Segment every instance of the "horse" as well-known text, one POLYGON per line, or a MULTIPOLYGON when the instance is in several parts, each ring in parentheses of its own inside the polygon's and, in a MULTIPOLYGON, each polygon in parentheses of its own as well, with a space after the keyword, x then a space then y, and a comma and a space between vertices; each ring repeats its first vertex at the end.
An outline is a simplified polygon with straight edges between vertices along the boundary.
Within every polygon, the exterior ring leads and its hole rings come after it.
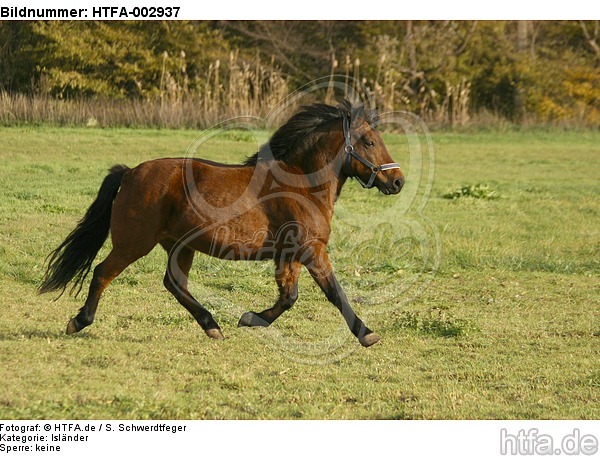
POLYGON ((60 290, 59 299, 72 282, 71 293, 78 295, 100 249, 111 233, 112 249, 106 258, 94 268, 85 304, 67 324, 66 334, 76 333, 93 323, 102 292, 124 269, 160 244, 168 256, 163 285, 193 317, 211 339, 224 339, 222 330, 209 311, 194 298, 188 289, 188 276, 196 251, 227 260, 271 260, 275 262, 275 278, 280 295, 273 306, 260 312, 245 312, 237 326, 268 326, 294 305, 298 297, 298 278, 304 266, 328 299, 341 313, 353 335, 367 348, 381 340, 355 313, 335 276, 327 251, 335 203, 347 179, 355 178, 364 188, 376 188, 386 195, 398 194, 404 186, 405 178, 398 164, 394 163, 377 129, 379 118, 377 110, 344 99, 336 106, 320 103, 303 106, 284 123, 257 152, 240 164, 224 164, 198 158, 162 158, 144 162, 133 168, 122 165, 112 167, 102 183, 95 200, 70 234, 47 258, 47 268, 39 289, 40 294, 60 290))

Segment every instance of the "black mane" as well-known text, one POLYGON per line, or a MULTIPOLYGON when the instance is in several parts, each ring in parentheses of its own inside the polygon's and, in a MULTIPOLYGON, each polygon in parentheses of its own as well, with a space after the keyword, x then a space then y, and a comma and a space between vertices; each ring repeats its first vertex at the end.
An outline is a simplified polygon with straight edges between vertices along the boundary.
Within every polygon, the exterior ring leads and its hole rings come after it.
POLYGON ((273 134, 269 141, 260 147, 257 153, 247 158, 243 165, 255 166, 259 160, 267 160, 271 159, 284 160, 287 153, 306 147, 307 139, 317 128, 326 123, 346 117, 350 118, 354 124, 358 121, 365 121, 374 129, 378 121, 378 115, 376 110, 364 109, 363 105, 354 105, 345 98, 337 107, 321 103, 316 103, 308 106, 304 106, 273 134))

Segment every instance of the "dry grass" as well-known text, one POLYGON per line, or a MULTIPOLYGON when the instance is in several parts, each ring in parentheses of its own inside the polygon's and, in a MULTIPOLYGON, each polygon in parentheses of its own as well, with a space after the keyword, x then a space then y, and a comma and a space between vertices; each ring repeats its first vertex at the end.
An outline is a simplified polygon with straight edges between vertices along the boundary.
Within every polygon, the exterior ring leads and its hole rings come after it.
POLYGON ((15 94, 0 90, 0 124, 5 126, 31 124, 38 125, 59 126, 173 128, 207 128, 228 118, 243 116, 264 116, 284 99, 290 91, 287 81, 272 62, 266 66, 257 58, 253 64, 240 60, 233 51, 225 65, 219 59, 209 66, 203 81, 195 81, 193 90, 185 74, 185 65, 179 70, 183 75, 176 78, 168 71, 162 71, 159 96, 135 99, 106 99, 94 98, 60 99, 48 95, 48 91, 43 88, 33 95, 15 94))
MULTIPOLYGON (((181 66, 175 74, 163 68, 159 93, 145 98, 129 99, 89 98, 63 99, 50 96, 50 89, 41 83, 34 94, 18 94, 0 91, 0 126, 29 125, 102 127, 171 128, 205 129, 231 118, 250 116, 266 118, 279 109, 284 99, 287 108, 278 113, 282 120, 297 109, 296 98, 288 96, 294 93, 290 82, 272 61, 266 64, 257 56, 253 63, 238 57, 237 52, 231 52, 227 61, 215 60, 207 69, 202 79, 190 81, 186 73, 185 56, 181 57, 181 66)), ((486 111, 474 112, 471 108, 471 83, 464 78, 458 83, 446 81, 445 93, 436 93, 421 76, 405 71, 399 71, 389 63, 390 57, 381 50, 377 71, 373 77, 363 77, 360 59, 347 55, 341 64, 332 56, 329 77, 313 81, 303 88, 312 93, 308 98, 333 104, 342 97, 352 97, 356 93, 378 106, 380 112, 407 111, 417 113, 427 124, 430 129, 486 129, 502 131, 516 127, 534 128, 545 127, 568 129, 581 129, 593 127, 593 121, 581 116, 548 122, 531 113, 524 115, 517 124, 496 113, 486 111), (416 82, 419 86, 416 92, 411 88, 416 82)), ((277 124, 278 119, 269 118, 277 124)))

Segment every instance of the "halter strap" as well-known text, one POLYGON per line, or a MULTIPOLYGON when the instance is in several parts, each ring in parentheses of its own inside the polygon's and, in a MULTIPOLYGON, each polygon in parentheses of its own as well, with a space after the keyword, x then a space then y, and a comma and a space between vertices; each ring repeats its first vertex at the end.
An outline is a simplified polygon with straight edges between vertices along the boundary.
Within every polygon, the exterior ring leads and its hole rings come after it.
POLYGON ((355 178, 365 188, 372 188, 375 178, 380 171, 384 171, 392 169, 401 169, 398 164, 393 162, 377 166, 358 154, 357 153, 351 141, 351 137, 349 116, 343 116, 343 129, 345 140, 344 150, 346 153, 346 164, 349 170, 351 170, 351 159, 355 158, 371 170, 371 175, 369 179, 366 183, 356 174, 353 175, 349 174, 349 177, 355 178))

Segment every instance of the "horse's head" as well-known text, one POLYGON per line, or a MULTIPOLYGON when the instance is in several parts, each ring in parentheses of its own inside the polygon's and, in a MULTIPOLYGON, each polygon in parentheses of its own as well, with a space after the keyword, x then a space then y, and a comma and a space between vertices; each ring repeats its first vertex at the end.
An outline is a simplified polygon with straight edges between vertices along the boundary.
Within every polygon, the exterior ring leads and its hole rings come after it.
POLYGON ((351 113, 352 121, 349 115, 344 115, 343 120, 344 142, 344 171, 348 177, 356 178, 364 188, 376 187, 383 193, 387 195, 399 193, 403 187, 405 178, 398 164, 393 161, 379 133, 375 128, 375 120, 377 116, 375 111, 366 113, 362 106, 351 113))

